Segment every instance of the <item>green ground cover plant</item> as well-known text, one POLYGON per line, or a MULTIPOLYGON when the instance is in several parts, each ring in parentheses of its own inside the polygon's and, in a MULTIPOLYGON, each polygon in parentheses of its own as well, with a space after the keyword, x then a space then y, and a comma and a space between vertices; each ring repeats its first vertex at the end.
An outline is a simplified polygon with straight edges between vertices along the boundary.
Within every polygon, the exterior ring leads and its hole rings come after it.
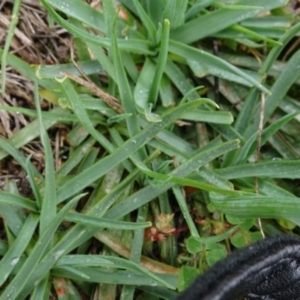
POLYGON ((9 138, 0 138, 0 162, 12 157, 25 172, 30 190, 28 195, 21 194, 13 179, 7 178, 0 193, 0 213, 3 221, 0 239, 0 299, 86 299, 174 299, 177 293, 187 287, 197 275, 233 250, 269 235, 280 233, 299 234, 300 218, 299 180, 300 176, 299 104, 300 50, 291 46, 299 40, 300 20, 287 1, 279 0, 202 1, 172 0, 102 0, 100 6, 94 7, 80 0, 41 0, 50 25, 58 24, 73 38, 68 62, 54 65, 31 65, 9 51, 16 28, 22 2, 15 0, 13 6, 12 18, 4 47, 0 49, 1 65, 1 90, 4 97, 6 89, 6 67, 10 67, 33 83, 34 108, 1 105, 0 110, 24 115, 30 121, 9 138), (66 135, 69 150, 57 151, 63 162, 58 168, 54 163, 53 127, 56 123, 68 127, 66 135), (34 141, 40 142, 44 155, 44 167, 42 172, 32 162, 31 156, 25 155, 21 148, 34 141), (46 102, 49 109, 42 109, 46 102))

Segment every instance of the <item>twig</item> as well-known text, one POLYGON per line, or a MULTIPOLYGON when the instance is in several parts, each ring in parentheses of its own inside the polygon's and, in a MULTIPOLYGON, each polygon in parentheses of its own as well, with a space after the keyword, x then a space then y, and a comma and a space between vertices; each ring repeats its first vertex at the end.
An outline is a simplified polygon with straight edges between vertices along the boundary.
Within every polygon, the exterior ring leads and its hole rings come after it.
POLYGON ((101 99, 112 108, 120 114, 122 114, 123 110, 118 99, 110 95, 102 90, 93 82, 86 75, 75 61, 74 58, 74 51, 72 45, 70 48, 71 60, 74 66, 82 76, 84 79, 81 78, 77 76, 67 72, 60 72, 64 75, 76 82, 80 84, 88 89, 101 99))
POLYGON ((116 111, 121 114, 123 111, 117 99, 101 90, 97 85, 90 81, 90 82, 87 81, 79 77, 68 72, 65 71, 60 73, 64 75, 83 86, 90 90, 93 93, 100 98, 107 104, 116 111))

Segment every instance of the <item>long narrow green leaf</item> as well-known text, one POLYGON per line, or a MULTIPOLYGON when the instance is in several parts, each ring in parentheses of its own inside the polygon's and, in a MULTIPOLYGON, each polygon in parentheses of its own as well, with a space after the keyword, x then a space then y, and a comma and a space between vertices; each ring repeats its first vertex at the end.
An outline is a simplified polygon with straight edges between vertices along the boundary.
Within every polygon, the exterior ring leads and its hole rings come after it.
MULTIPOLYGON (((292 113, 285 116, 278 120, 272 124, 262 132, 261 142, 261 146, 263 146, 273 134, 274 134, 285 124, 291 120, 295 117, 300 114, 300 110, 296 112, 292 113)), ((234 165, 239 165, 237 164, 245 163, 247 159, 250 155, 254 153, 255 149, 255 145, 254 145, 257 138, 258 132, 256 132, 249 138, 245 144, 241 149, 238 154, 235 160, 234 165)))
MULTIPOLYGON (((42 176, 36 168, 30 161, 29 159, 26 159, 22 153, 14 148, 12 144, 7 141, 7 140, 0 138, 0 148, 2 148, 4 157, 9 153, 22 167, 26 172, 26 173, 31 175, 33 176, 29 176, 29 181, 32 188, 36 197, 37 201, 39 201, 40 197, 39 193, 35 190, 35 183, 33 179, 34 176, 36 181, 43 181, 43 177, 42 176)), ((1 151, 0 153, 0 161, 1 159, 1 151)))
POLYGON ((292 178, 290 179, 300 178, 300 160, 281 160, 279 161, 270 161, 257 163, 247 164, 231 167, 216 170, 217 173, 224 177, 228 179, 242 178, 247 177, 258 177, 281 178, 292 178))
POLYGON ((248 18, 269 10, 282 6, 286 4, 286 0, 240 0, 237 5, 253 7, 253 9, 243 10, 245 9, 234 10, 230 10, 226 8, 222 8, 204 15, 202 15, 186 23, 182 26, 176 29, 171 32, 171 38, 183 43, 189 44, 197 41, 220 31, 230 26, 248 18))
POLYGON ((38 215, 30 214, 27 218, 25 222, 16 239, 4 256, 2 258, 0 262, 0 286, 2 286, 19 260, 21 256, 25 250, 33 235, 37 226, 39 219, 38 215))
POLYGON ((156 28, 150 17, 147 14, 138 0, 132 0, 132 2, 143 24, 147 30, 148 34, 148 38, 151 42, 153 44, 155 43, 156 33, 156 28))
MULTIPOLYGON (((42 120, 53 121, 58 121, 62 123, 65 123, 76 122, 80 121, 76 115, 70 114, 68 110, 64 110, 64 113, 45 112, 41 112, 42 120)), ((33 117, 37 117, 37 112, 34 110, 24 108, 5 106, 1 106, 0 104, 0 109, 7 111, 15 112, 24 114, 25 115, 33 117)), ((92 115, 88 117, 92 121, 102 125, 107 125, 107 124, 106 120, 95 114, 95 116, 92 115)), ((98 104, 96 109, 100 108, 101 109, 107 109, 102 103, 98 101, 98 104)), ((89 104, 85 105, 84 104, 84 108, 89 108, 89 104)), ((61 99, 60 103, 61 105, 63 101, 61 99)))
POLYGON ((170 20, 169 21, 171 25, 171 29, 174 29, 184 24, 185 14, 186 9, 188 4, 188 0, 168 0, 166 4, 165 9, 163 15, 164 19, 170 20))
MULTIPOLYGON (((53 79, 58 78, 64 76, 60 73, 63 72, 67 72, 77 76, 81 75, 79 71, 75 68, 74 64, 70 63, 69 64, 47 65, 40 65, 36 67, 36 76, 40 79, 44 78, 45 79, 53 79)), ((95 74, 96 73, 98 74, 104 72, 103 67, 95 60, 89 60, 85 61, 81 61, 77 62, 78 65, 81 70, 87 75, 95 74)))
POLYGON ((14 34, 14 32, 18 22, 18 15, 20 8, 21 4, 21 0, 15 0, 14 3, 9 29, 6 38, 4 47, 3 52, 1 56, 1 93, 4 98, 5 93, 6 81, 6 76, 7 56, 14 34))
POLYGON ((162 77, 167 59, 168 54, 169 34, 170 27, 170 23, 168 20, 164 20, 163 27, 163 29, 159 51, 159 55, 157 61, 155 74, 153 80, 149 94, 149 102, 154 104, 155 106, 157 99, 158 93, 162 77))
POLYGON ((195 224, 190 214, 189 209, 187 205, 185 197, 183 196, 181 188, 177 186, 174 186, 172 189, 175 196, 178 204, 182 213, 183 217, 187 223, 188 226, 191 234, 194 237, 200 237, 200 236, 197 229, 195 224))
MULTIPOLYGON (((132 244, 130 256, 130 261, 131 261, 137 264, 140 264, 143 249, 144 241, 145 231, 141 229, 142 230, 136 230, 134 233, 133 239, 132 240, 132 244)), ((122 289, 122 292, 120 296, 120 300, 133 300, 134 298, 135 291, 136 287, 134 286, 129 286, 125 285, 122 289)), ((137 222, 142 221, 146 221, 148 214, 148 205, 144 205, 140 207, 139 207, 136 218, 137 222)))
POLYGON ((300 23, 297 23, 286 32, 278 41, 282 44, 272 48, 267 57, 263 63, 263 65, 260 71, 263 74, 268 72, 274 64, 279 55, 293 37, 299 32, 300 28, 300 23))
MULTIPOLYGON (((149 100, 153 103, 154 103, 156 99, 150 99, 149 94, 151 87, 151 83, 153 82, 155 74, 155 64, 148 58, 146 58, 144 62, 143 67, 140 73, 134 89, 134 99, 137 106, 138 111, 140 111, 144 114, 146 114, 146 112, 150 104, 149 105, 149 100)), ((155 118, 158 119, 158 117, 155 118)))
POLYGON ((56 189, 55 175, 54 166, 54 162, 52 150, 49 138, 44 128, 41 113, 40 101, 38 91, 38 85, 36 80, 34 83, 34 97, 38 118, 40 134, 41 142, 44 149, 45 155, 45 192, 44 197, 41 204, 40 227, 40 234, 44 233, 47 228, 54 218, 56 214, 56 204, 57 200, 56 189))
POLYGON ((71 17, 75 18, 80 21, 90 26, 95 29, 106 33, 106 31, 103 13, 101 11, 94 9, 86 3, 79 0, 42 0, 41 2, 48 8, 50 3, 50 5, 71 17))
MULTIPOLYGON (((13 149, 13 147, 18 149, 38 137, 39 133, 39 125, 37 120, 34 120, 25 127, 21 129, 10 138, 7 141, 10 145, 13 149)), ((57 123, 57 120, 43 120, 43 122, 45 129, 49 129, 52 126, 57 123)), ((6 157, 10 151, 8 152, 1 150, 0 151, 0 160, 6 157)), ((60 113, 61 112, 66 112, 65 110, 60 108, 61 107, 56 107, 51 111, 60 113)), ((14 148, 14 152, 16 151, 14 148)), ((41 176, 38 177, 41 178, 41 176)))
POLYGON ((267 89, 254 79, 253 78, 231 64, 228 63, 220 58, 213 55, 209 53, 186 45, 173 40, 171 40, 169 46, 169 51, 173 53, 181 56, 186 59, 198 62, 196 63, 201 63, 202 67, 206 72, 211 74, 228 80, 240 82, 242 77, 244 84, 249 86, 253 85, 263 92, 270 93, 268 89, 267 89))
POLYGON ((216 206, 219 209, 225 213, 233 216, 245 218, 282 218, 287 219, 294 218, 299 220, 300 206, 299 207, 300 199, 295 197, 282 197, 278 198, 274 197, 254 195, 250 196, 243 195, 242 197, 229 197, 225 199, 221 200, 217 200, 211 197, 212 201, 216 206))
POLYGON ((106 37, 111 37, 111 36, 113 32, 113 27, 114 21, 116 17, 117 13, 114 6, 115 5, 113 0, 104 0, 103 3, 103 12, 106 12, 103 14, 104 16, 106 31, 106 37))
MULTIPOLYGON (((300 50, 299 50, 293 54, 293 55, 289 60, 284 69, 279 76, 274 84, 271 89, 271 94, 266 99, 264 113, 264 123, 266 123, 272 114, 278 106, 294 82, 299 78, 300 74, 300 69, 299 65, 300 57, 300 50)), ((257 130, 260 118, 260 107, 258 107, 255 112, 255 114, 250 124, 247 128, 247 130, 244 136, 249 137, 257 130)))
POLYGON ((119 284, 143 286, 155 286, 159 285, 166 286, 171 289, 176 289, 177 276, 172 275, 160 274, 154 275, 158 278, 157 280, 149 279, 149 277, 142 276, 131 271, 114 270, 114 273, 108 270, 97 268, 91 268, 79 269, 83 274, 76 274, 70 271, 65 268, 65 269, 56 270, 52 272, 54 276, 69 278, 76 281, 81 281, 83 275, 86 282, 92 282, 114 284, 119 284))
POLYGON ((203 9, 207 7, 212 4, 216 0, 201 0, 203 1, 198 1, 192 5, 190 9, 186 12, 185 19, 186 21, 190 19, 200 12, 203 9))
POLYGON ((30 296, 30 300, 38 300, 45 299, 45 300, 50 298, 51 285, 49 280, 49 276, 45 276, 35 287, 31 295, 30 296))
POLYGON ((242 33, 248 35, 252 38, 264 41, 269 43, 272 45, 281 45, 281 43, 264 36, 260 34, 255 31, 249 29, 245 27, 238 25, 232 25, 231 27, 232 29, 242 33))
POLYGON ((93 226, 95 226, 101 228, 106 228, 124 230, 134 230, 146 228, 151 226, 151 222, 140 222, 136 223, 120 221, 113 220, 107 219, 101 219, 94 217, 86 215, 75 213, 68 213, 65 217, 64 219, 68 221, 73 222, 84 225, 93 226))
POLYGON ((3 191, 0 191, 0 202, 2 203, 6 203, 11 205, 15 205, 29 210, 33 212, 37 212, 37 206, 35 202, 24 197, 22 197, 18 195, 3 191))
POLYGON ((131 137, 136 134, 140 132, 139 124, 135 107, 133 95, 128 80, 124 67, 122 63, 119 47, 115 34, 113 34, 111 42, 112 44, 112 52, 113 60, 116 71, 116 75, 118 87, 123 108, 125 113, 131 114, 131 116, 126 119, 127 128, 130 136, 131 137))
POLYGON ((82 102, 69 79, 65 78, 63 80, 59 80, 59 81, 62 91, 68 100, 70 105, 72 106, 73 110, 81 124, 107 151, 111 152, 115 149, 114 148, 110 142, 101 134, 94 127, 91 122, 88 114, 84 108, 82 102))

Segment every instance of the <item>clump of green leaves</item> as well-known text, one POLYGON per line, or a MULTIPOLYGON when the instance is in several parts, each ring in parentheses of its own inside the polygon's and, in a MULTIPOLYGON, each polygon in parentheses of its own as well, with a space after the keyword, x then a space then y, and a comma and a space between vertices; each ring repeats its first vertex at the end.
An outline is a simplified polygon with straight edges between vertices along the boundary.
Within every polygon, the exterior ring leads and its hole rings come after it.
POLYGON ((2 60, 35 83, 35 110, 4 106, 0 108, 36 118, 8 140, 0 139, 0 160, 10 155, 25 169, 32 190, 33 200, 20 196, 13 181, 8 181, 0 195, 1 214, 5 221, 6 238, 0 241, 2 259, 0 263, 1 299, 22 299, 30 294, 32 299, 49 299, 52 283, 59 299, 72 294, 72 299, 81 299, 81 294, 102 299, 120 293, 120 299, 133 299, 137 288, 140 292, 136 299, 175 298, 176 289, 183 290, 200 271, 226 255, 230 244, 238 248, 261 237, 255 218, 266 218, 262 229, 270 235, 283 229, 268 219, 286 220, 299 227, 299 198, 294 195, 292 180, 300 177, 299 146, 299 103, 288 94, 290 88, 298 85, 300 50, 295 51, 285 63, 278 58, 299 31, 300 26, 284 8, 286 1, 280 0, 249 1, 121 0, 117 8, 114 0, 102 0, 103 8, 98 10, 79 0, 42 0, 50 18, 73 35, 76 64, 33 67, 4 50, 0 50, 2 60), (72 128, 66 137, 71 146, 68 158, 58 170, 54 170, 52 152, 47 130, 57 122, 68 124, 72 128), (18 149, 39 136, 45 152, 45 174, 41 174, 18 149), (158 215, 173 215, 168 224, 168 237, 162 242, 144 243, 144 231, 158 215), (40 96, 55 105, 51 111, 40 111, 40 96), (213 40, 219 44, 218 56, 212 53, 213 40), (259 158, 256 152, 258 138, 262 148, 259 158), (184 192, 183 187, 194 187, 193 193, 184 192), (219 106, 215 103, 217 93, 221 95, 219 106), (214 77, 220 80, 215 92, 214 77), (101 242, 94 249, 95 239, 101 242), (84 206, 76 203, 83 198, 84 206), (151 260, 152 255, 162 262, 151 260))

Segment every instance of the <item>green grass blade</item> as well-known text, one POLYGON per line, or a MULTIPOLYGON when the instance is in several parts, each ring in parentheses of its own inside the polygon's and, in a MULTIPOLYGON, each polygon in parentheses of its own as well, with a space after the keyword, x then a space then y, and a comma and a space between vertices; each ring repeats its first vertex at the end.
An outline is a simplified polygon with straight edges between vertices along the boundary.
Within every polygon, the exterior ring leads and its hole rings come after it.
POLYGON ((90 120, 90 118, 83 105, 81 100, 78 95, 74 87, 70 81, 70 80, 66 78, 62 80, 60 80, 60 84, 62 91, 67 99, 71 105, 73 110, 77 116, 78 119, 82 125, 104 148, 110 152, 112 152, 114 148, 113 147, 111 143, 101 134, 96 130, 90 120))
POLYGON ((116 36, 113 33, 112 38, 112 55, 115 68, 116 72, 116 77, 119 91, 123 109, 125 113, 131 114, 131 117, 126 119, 127 128, 130 137, 136 134, 140 131, 139 124, 135 107, 133 95, 128 80, 122 61, 116 36))
POLYGON ((286 4, 286 0, 241 0, 238 5, 254 7, 253 9, 243 10, 229 10, 226 8, 222 8, 217 10, 201 16, 186 23, 182 26, 171 31, 171 39, 174 39, 182 43, 189 44, 195 42, 208 36, 210 36, 230 26, 248 18, 269 10, 275 8, 280 7, 286 4), (260 7, 259 9, 256 7, 260 7))
POLYGON ((53 155, 51 146, 49 138, 44 128, 41 113, 40 101, 38 93, 38 85, 36 80, 34 83, 34 92, 35 106, 37 111, 39 126, 41 141, 42 145, 44 149, 45 157, 45 193, 42 202, 40 220, 40 234, 42 234, 48 227, 54 218, 56 214, 56 203, 57 201, 55 176, 53 155))
POLYGON ((126 285, 143 286, 166 286, 171 289, 175 289, 176 287, 177 276, 172 275, 160 274, 155 275, 157 278, 157 280, 151 279, 149 281, 149 277, 143 276, 134 272, 130 271, 114 270, 116 271, 112 272, 110 270, 90 268, 85 268, 83 271, 81 268, 79 275, 74 272, 70 272, 65 269, 63 270, 56 270, 51 273, 55 276, 67 278, 71 279, 75 281, 81 281, 83 276, 85 277, 85 281, 88 282, 126 285))
POLYGON ((34 289, 31 295, 30 296, 30 300, 45 300, 49 299, 50 295, 51 285, 49 280, 49 276, 45 276, 34 289))
POLYGON ((216 170, 217 173, 224 177, 228 179, 232 179, 250 177, 254 177, 285 178, 289 178, 291 179, 300 178, 300 160, 282 160, 280 161, 266 161, 258 163, 248 164, 230 167, 216 170))
POLYGON ((212 197, 212 201, 216 206, 220 210, 225 213, 236 217, 247 218, 282 218, 286 219, 295 218, 299 220, 299 215, 300 211, 299 204, 299 198, 293 197, 281 197, 277 198, 273 196, 272 197, 266 196, 260 196, 256 195, 250 196, 243 195, 242 197, 230 197, 221 200, 217 200, 212 197))
POLYGON ((113 1, 111 0, 104 0, 103 3, 103 10, 105 13, 103 14, 104 16, 106 32, 106 36, 110 38, 113 32, 113 24, 116 17, 116 11, 114 5, 115 5, 113 1))
POLYGON ((174 29, 184 24, 185 14, 186 9, 188 4, 188 0, 168 0, 165 7, 163 15, 163 18, 169 20, 169 21, 171 25, 171 29, 174 29))
MULTIPOLYGON (((21 129, 10 138, 7 140, 11 147, 19 148, 25 145, 33 140, 38 137, 39 133, 39 125, 38 120, 34 120, 25 127, 21 129)), ((57 123, 57 120, 43 120, 43 122, 45 129, 49 129, 52 126, 57 123)), ((8 153, 12 153, 11 152, 7 152, 2 150, 0 150, 0 160, 6 157, 7 157, 8 153)), ((53 109, 53 112, 59 112, 66 111, 58 107, 57 107, 53 109)), ((16 151, 14 148, 14 152, 16 151)))
POLYGON ((201 63, 208 73, 221 77, 228 80, 235 81, 237 80, 240 81, 240 77, 244 80, 244 84, 257 87, 260 90, 269 94, 269 90, 267 89, 258 82, 244 72, 234 66, 219 58, 209 53, 205 52, 175 41, 171 40, 169 46, 169 51, 182 57, 189 60, 194 61, 201 63), (238 79, 235 78, 238 77, 238 79))
POLYGON ((139 222, 135 223, 131 222, 119 221, 107 219, 101 219, 94 217, 86 215, 75 213, 68 213, 65 217, 64 219, 68 221, 73 222, 84 225, 97 227, 102 228, 106 228, 124 230, 132 230, 143 229, 151 226, 151 222, 139 222))
POLYGON ((156 28, 150 17, 147 14, 138 0, 132 0, 132 2, 140 18, 140 19, 147 30, 148 34, 148 38, 154 46, 156 38, 156 28))
MULTIPOLYGON (((62 72, 67 72, 77 76, 81 75, 79 71, 75 68, 74 64, 70 63, 66 64, 50 65, 39 65, 36 69, 36 76, 40 79, 52 79, 61 78, 64 76, 60 73, 62 72)), ((81 61, 77 62, 78 65, 81 70, 87 75, 89 75, 97 73, 103 73, 104 71, 101 65, 95 60, 89 60, 85 61, 81 61)))
POLYGON ((170 23, 168 20, 164 20, 163 26, 163 30, 161 40, 161 44, 159 50, 159 55, 157 60, 156 69, 152 84, 150 89, 149 96, 149 102, 154 104, 155 105, 157 101, 157 98, 159 90, 160 84, 167 60, 168 52, 169 37, 170 23))
POLYGON ((149 106, 149 99, 153 103, 157 100, 155 99, 150 99, 149 94, 151 87, 151 83, 153 82, 155 74, 155 65, 151 59, 147 58, 146 58, 141 71, 137 80, 136 84, 134 88, 134 99, 138 110, 145 114, 147 109, 149 106))
POLYGON ((278 40, 282 44, 272 48, 268 55, 266 59, 264 60, 263 65, 260 71, 263 74, 269 72, 269 71, 274 64, 279 55, 293 37, 299 32, 300 28, 300 23, 296 23, 293 27, 289 28, 287 32, 278 40))
POLYGON ((281 45, 281 43, 273 40, 258 33, 253 30, 251 30, 245 27, 238 25, 233 25, 230 27, 238 32, 248 35, 253 39, 261 40, 267 42, 271 45, 281 45))
POLYGON ((27 218, 25 222, 16 239, 4 256, 2 258, 0 262, 0 286, 2 286, 19 260, 25 250, 33 235, 38 224, 39 220, 39 216, 34 214, 30 214, 27 218))
POLYGON ((18 16, 21 4, 21 0, 15 0, 14 3, 12 13, 11 20, 8 32, 6 38, 4 48, 1 57, 1 91, 3 98, 5 94, 6 80, 6 76, 7 56, 14 34, 14 32, 18 23, 18 16))
POLYGON ((49 280, 49 276, 45 276, 35 287, 30 297, 30 300, 45 300, 49 299, 50 295, 51 285, 49 280))
POLYGON ((187 223, 191 236, 196 237, 200 237, 200 236, 197 229, 195 224, 190 214, 185 197, 183 195, 181 188, 177 186, 174 186, 172 189, 178 204, 182 213, 183 217, 187 223))
POLYGON ((43 5, 49 10, 49 4, 63 13, 80 21, 90 26, 95 29, 100 31, 106 33, 104 17, 102 12, 93 8, 87 4, 79 0, 42 0, 43 5))
MULTIPOLYGON (((284 97, 287 93, 294 82, 299 78, 300 74, 299 62, 300 60, 300 50, 299 50, 293 54, 293 55, 289 60, 284 69, 277 79, 275 83, 271 89, 271 94, 266 99, 264 114, 264 122, 268 122, 267 121, 278 106, 284 97)), ((249 137, 257 130, 260 116, 260 108, 257 108, 255 114, 251 123, 247 128, 245 135, 247 137, 249 137)))
MULTIPOLYGON (((141 230, 137 230, 134 232, 134 236, 132 240, 132 244, 130 256, 130 260, 135 263, 139 265, 140 263, 141 258, 143 249, 145 232, 142 228, 141 230)), ((133 286, 123 286, 121 295, 120 296, 120 300, 132 300, 134 299, 135 287, 133 286)), ((147 220, 148 210, 148 205, 144 205, 139 208, 137 213, 137 217, 136 218, 137 222, 145 221, 147 220)), ((151 277, 148 278, 151 279, 151 277)))
MULTIPOLYGON (((8 155, 8 153, 19 163, 26 172, 27 174, 31 174, 35 177, 37 181, 43 181, 43 178, 36 168, 30 161, 30 160, 25 158, 24 155, 13 147, 12 143, 4 139, 0 138, 0 146, 3 150, 3 156, 1 159, 1 152, 0 155, 0 160, 8 155)), ((35 184, 32 180, 32 176, 30 176, 29 179, 31 187, 34 187, 35 184)), ((36 198, 39 199, 39 198, 40 197, 36 198)))
POLYGON ((18 195, 3 191, 0 191, 0 202, 18 206, 29 210, 33 212, 37 212, 37 206, 35 202, 24 197, 22 197, 18 195))
POLYGON ((182 116, 182 119, 185 120, 198 122, 202 122, 218 124, 231 124, 233 121, 233 117, 231 113, 226 111, 209 111, 199 110, 200 109, 193 111, 186 114, 182 116))
POLYGON ((187 21, 196 15, 203 9, 207 7, 212 4, 216 0, 205 0, 201 1, 198 1, 192 5, 186 13, 185 16, 185 20, 187 21))
MULTIPOLYGON (((276 121, 265 129, 262 133, 261 142, 261 146, 262 146, 267 142, 269 138, 277 132, 281 127, 294 118, 298 115, 300 114, 300 111, 298 111, 287 115, 276 121)), ((241 149, 238 154, 235 160, 234 165, 238 165, 246 162, 246 161, 249 157, 249 156, 255 152, 255 141, 256 143, 258 133, 256 132, 249 138, 245 144, 241 149)))

